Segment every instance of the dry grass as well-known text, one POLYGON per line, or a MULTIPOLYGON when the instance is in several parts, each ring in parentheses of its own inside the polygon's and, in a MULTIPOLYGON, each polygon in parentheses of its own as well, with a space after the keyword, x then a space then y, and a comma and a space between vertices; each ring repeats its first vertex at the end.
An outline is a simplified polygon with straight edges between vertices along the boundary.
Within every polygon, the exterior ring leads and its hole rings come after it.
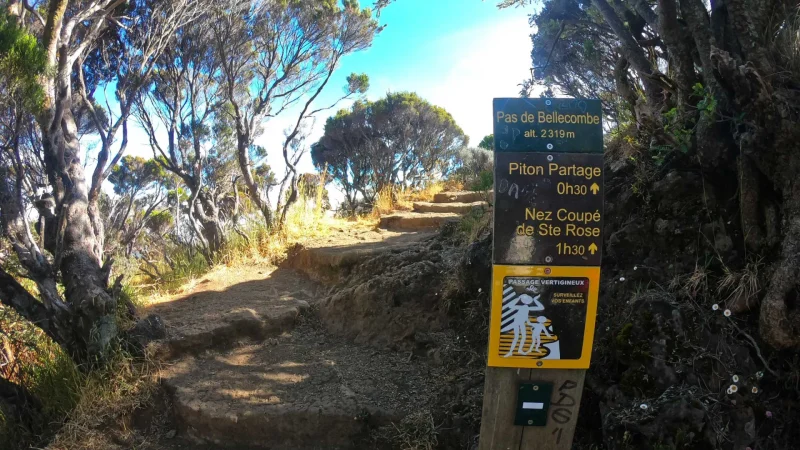
POLYGON ((761 289, 759 281, 759 274, 763 266, 763 260, 759 259, 747 263, 744 268, 738 271, 732 270, 726 266, 724 269, 724 273, 717 286, 717 293, 721 295, 726 295, 726 305, 737 310, 748 309, 757 303, 759 293, 761 289))
POLYGON ((463 216, 459 224, 459 230, 463 244, 468 244, 476 241, 486 233, 491 231, 493 223, 493 216, 489 210, 481 208, 482 209, 474 209, 467 214, 463 216))
MULTIPOLYGON (((296 244, 300 244, 329 235, 334 228, 346 228, 352 226, 362 227, 370 229, 377 225, 377 219, 372 217, 356 218, 351 220, 336 218, 327 214, 324 205, 324 178, 311 197, 303 195, 288 211, 283 229, 268 229, 265 225, 261 214, 254 213, 240 230, 241 234, 232 233, 225 248, 218 258, 219 265, 229 268, 248 266, 271 268, 287 257, 287 251, 296 244)), ((191 291, 199 281, 216 269, 206 265, 196 270, 189 271, 175 282, 162 285, 148 286, 146 299, 143 304, 148 305, 175 294, 191 291)), ((307 191, 300 186, 300 192, 307 191)))
POLYGON ((709 272, 707 268, 698 264, 696 264, 694 271, 688 275, 683 286, 684 290, 693 298, 697 297, 699 294, 707 292, 708 288, 708 282, 709 272))
POLYGON ((771 40, 772 59, 782 70, 776 76, 787 78, 800 79, 800 8, 795 8, 788 9, 788 11, 778 8, 773 13, 773 19, 772 28, 776 31, 770 36, 771 40))
MULTIPOLYGON (((253 215, 243 231, 244 236, 235 233, 220 258, 223 264, 230 267, 255 264, 266 265, 273 265, 286 257, 287 250, 296 243, 300 243, 329 234, 331 228, 335 226, 340 220, 328 216, 324 207, 324 187, 325 181, 323 176, 313 196, 301 195, 297 202, 290 207, 287 213, 283 228, 268 229, 259 215, 253 215)), ((302 193, 307 191, 300 185, 298 190, 302 193)))
POLYGON ((372 214, 367 215, 362 215, 349 218, 344 222, 357 228, 372 229, 376 229, 378 226, 380 221, 380 217, 372 214))
POLYGON ((442 191, 461 191, 465 190, 465 186, 463 181, 456 179, 448 179, 442 183, 442 191))
POLYGON ((396 211, 412 211, 414 202, 431 202, 435 195, 445 190, 445 182, 433 182, 420 189, 413 189, 404 187, 388 186, 381 189, 376 197, 371 215, 373 217, 378 217, 396 211))
POLYGON ((728 291, 733 295, 740 292, 748 294, 749 296, 756 295, 760 289, 759 286, 758 276, 762 263, 760 260, 749 263, 740 271, 734 271, 725 266, 724 270, 724 274, 718 285, 718 292, 721 293, 728 291))
POLYGON ((381 428, 376 431, 376 437, 381 441, 389 442, 396 446, 402 450, 432 450, 438 447, 438 428, 434 422, 434 418, 431 412, 427 410, 422 410, 406 417, 399 423, 395 423, 381 428))
POLYGON ((122 439, 130 439, 135 431, 124 428, 123 417, 142 407, 148 406, 159 388, 157 381, 158 363, 150 359, 133 362, 129 356, 119 351, 117 358, 105 368, 85 376, 79 387, 78 394, 80 399, 61 429, 48 447, 53 450, 97 450, 110 448, 109 434, 106 428, 110 426, 123 429, 116 430, 122 439))
POLYGON ((416 201, 431 202, 435 195, 445 190, 445 182, 434 182, 428 184, 421 189, 402 189, 398 194, 398 201, 401 205, 405 202, 410 204, 416 201))
POLYGON ((709 280, 710 272, 707 267, 696 263, 694 270, 691 273, 683 275, 676 275, 669 283, 669 290, 674 292, 681 291, 693 299, 708 292, 709 280))
POLYGON ((393 186, 386 186, 380 190, 376 196, 373 206, 371 216, 378 217, 390 213, 395 210, 395 194, 393 186))

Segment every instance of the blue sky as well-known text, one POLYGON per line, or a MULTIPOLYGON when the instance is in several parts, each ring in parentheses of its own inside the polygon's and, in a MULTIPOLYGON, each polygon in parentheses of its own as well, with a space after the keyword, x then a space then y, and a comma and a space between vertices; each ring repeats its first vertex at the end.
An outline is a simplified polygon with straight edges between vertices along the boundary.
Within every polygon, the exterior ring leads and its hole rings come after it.
MULTIPOLYGON (((493 97, 518 96, 518 84, 530 74, 531 29, 528 24, 528 11, 521 8, 498 9, 494 0, 397 0, 382 12, 379 22, 387 26, 375 39, 372 48, 346 56, 319 104, 327 105, 341 95, 347 74, 365 72, 370 78, 369 99, 374 100, 391 91, 414 91, 429 101, 448 110, 470 138, 471 145, 475 145, 486 135, 491 133, 491 101, 493 97)), ((291 121, 291 114, 268 123, 260 143, 269 149, 279 144, 283 131, 291 121)), ((317 120, 310 137, 312 143, 319 137, 327 114, 323 113, 317 120)), ((305 158, 302 165, 304 171, 312 170, 310 158, 305 158)), ((269 158, 274 168, 283 167, 276 158, 269 158)), ((350 102, 342 102, 339 107, 348 107, 350 102)))
MULTIPOLYGON (((518 84, 530 74, 531 29, 527 21, 530 10, 519 8, 498 9, 496 0, 397 0, 383 11, 379 21, 387 26, 375 39, 371 48, 345 57, 330 83, 316 103, 317 107, 326 106, 341 96, 346 76, 353 72, 366 73, 370 78, 370 88, 366 95, 372 101, 391 91, 414 91, 427 100, 448 110, 470 138, 471 145, 475 145, 486 135, 491 133, 491 117, 492 97, 518 96, 518 84)), ((290 110, 265 124, 264 133, 256 142, 269 150, 268 161, 279 174, 284 170, 279 148, 284 131, 296 118, 296 111, 290 110)), ((143 133, 132 130, 130 153, 147 157, 152 155, 143 133)), ((314 142, 321 136, 325 119, 337 109, 349 106, 349 102, 342 102, 333 110, 320 113, 310 130, 309 143, 314 142)), ((301 162, 300 171, 313 171, 310 156, 306 155, 301 162)), ((372 1, 362 0, 364 6, 372 1)))

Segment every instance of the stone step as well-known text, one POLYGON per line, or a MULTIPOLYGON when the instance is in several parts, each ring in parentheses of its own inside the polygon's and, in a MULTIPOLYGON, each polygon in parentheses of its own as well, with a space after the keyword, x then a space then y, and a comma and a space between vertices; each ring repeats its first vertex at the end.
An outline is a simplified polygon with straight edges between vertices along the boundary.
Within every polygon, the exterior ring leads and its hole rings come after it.
POLYGON ((420 230, 438 228, 447 221, 459 219, 461 215, 454 213, 429 213, 407 212, 397 212, 389 215, 382 216, 380 220, 379 227, 384 229, 393 230, 420 230))
POLYGON ((282 268, 273 271, 265 269, 261 274, 252 271, 240 273, 228 271, 221 274, 237 281, 231 286, 218 286, 221 280, 214 280, 214 273, 196 286, 199 291, 167 298, 147 308, 146 313, 159 315, 166 324, 167 338, 157 344, 156 355, 162 359, 173 359, 185 354, 197 354, 212 348, 229 348, 244 340, 262 340, 279 334, 292 328, 300 315, 309 308, 309 303, 316 298, 317 284, 291 269, 282 268))
POLYGON ((413 210, 416 212, 420 212, 424 213, 428 212, 445 213, 467 214, 475 208, 487 207, 488 203, 484 201, 474 201, 476 202, 463 203, 459 202, 445 203, 417 202, 413 202, 413 210))
POLYGON ((399 251, 417 245, 421 242, 435 235, 433 231, 427 230, 398 233, 385 230, 379 230, 365 236, 363 241, 350 243, 336 241, 336 237, 330 242, 307 247, 300 245, 293 249, 283 265, 301 271, 314 280, 328 284, 335 284, 350 274, 352 269, 368 259, 383 253, 399 251))
POLYGON ((483 201, 487 200, 487 195, 491 198, 493 193, 491 190, 489 193, 477 191, 448 191, 435 194, 433 199, 433 203, 469 203, 483 201))
POLYGON ((307 324, 261 344, 239 347, 222 354, 209 354, 182 359, 162 372, 162 380, 172 399, 181 435, 202 444, 215 444, 221 448, 237 448, 283 450, 352 450, 366 448, 366 438, 370 428, 396 423, 423 405, 431 404, 434 396, 433 376, 418 362, 410 362, 406 356, 353 345, 325 333, 307 324))

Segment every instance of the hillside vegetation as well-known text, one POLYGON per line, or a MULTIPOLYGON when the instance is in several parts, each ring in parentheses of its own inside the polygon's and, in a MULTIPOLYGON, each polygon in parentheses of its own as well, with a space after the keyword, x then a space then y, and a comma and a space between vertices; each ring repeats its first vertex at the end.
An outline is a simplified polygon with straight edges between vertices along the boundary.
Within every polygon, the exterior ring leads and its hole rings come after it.
MULTIPOLYGON (((487 135, 475 149, 449 112, 411 92, 397 92, 369 102, 367 74, 351 73, 333 106, 319 101, 345 56, 367 49, 384 28, 377 19, 390 0, 363 7, 358 1, 60 0, 7 0, 0 11, 0 448, 168 448, 242 440, 242 445, 273 446, 261 432, 275 412, 264 405, 249 429, 251 378, 260 367, 285 368, 285 359, 300 357, 315 370, 270 380, 277 391, 312 378, 307 387, 331 398, 336 411, 318 415, 320 427, 291 433, 298 422, 283 417, 285 443, 329 437, 355 448, 473 449, 478 439, 488 330, 492 231, 492 137, 487 135), (278 146, 268 149, 257 144, 278 117, 290 124, 278 146), (330 115, 318 142, 309 142, 314 117, 330 115), (217 370, 238 384, 232 400, 221 394, 227 383, 214 378, 217 370), (396 412, 384 389, 398 389, 405 415, 396 412), (148 139, 144 150, 129 148, 133 131, 148 139), (353 368, 374 358, 383 364, 372 372, 353 368), (317 172, 302 173, 301 159, 310 156, 317 172), (373 415, 364 413, 360 404, 377 405, 373 415), (268 164, 268 154, 282 161, 280 169, 268 164), (354 100, 349 108, 333 111, 342 100, 354 100), (332 369, 322 350, 342 365, 332 369), (335 206, 332 186, 344 194, 335 206), (195 339, 174 339, 178 331, 195 339)), ((529 7, 532 32, 532 78, 521 83, 521 96, 600 98, 605 130, 606 216, 600 304, 592 366, 588 374, 575 443, 579 449, 649 449, 789 450, 800 440, 800 20, 798 0, 502 0, 500 8, 529 7)), ((309 411, 307 391, 284 390, 300 418, 309 411)))
MULTIPOLYGON (((547 0, 531 16, 534 78, 523 86, 524 94, 542 86, 546 95, 559 94, 602 99, 606 120, 606 230, 598 333, 581 416, 586 428, 575 437, 586 449, 602 441, 605 448, 787 449, 796 447, 800 321, 798 306, 798 187, 800 120, 800 69, 798 55, 798 5, 797 1, 605 0, 547 0)), ((506 7, 532 2, 507 0, 506 7)))

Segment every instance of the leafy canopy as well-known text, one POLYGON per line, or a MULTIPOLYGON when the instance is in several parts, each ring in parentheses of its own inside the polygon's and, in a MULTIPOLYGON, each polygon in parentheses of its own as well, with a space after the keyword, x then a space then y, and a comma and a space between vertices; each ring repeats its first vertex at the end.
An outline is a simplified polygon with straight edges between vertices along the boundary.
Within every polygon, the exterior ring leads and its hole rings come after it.
POLYGON ((0 74, 2 74, 0 85, 9 97, 20 103, 28 110, 35 111, 41 106, 44 100, 44 92, 36 80, 36 76, 44 73, 47 68, 45 53, 37 41, 36 37, 19 27, 15 19, 9 16, 4 12, 0 12, 0 74))

